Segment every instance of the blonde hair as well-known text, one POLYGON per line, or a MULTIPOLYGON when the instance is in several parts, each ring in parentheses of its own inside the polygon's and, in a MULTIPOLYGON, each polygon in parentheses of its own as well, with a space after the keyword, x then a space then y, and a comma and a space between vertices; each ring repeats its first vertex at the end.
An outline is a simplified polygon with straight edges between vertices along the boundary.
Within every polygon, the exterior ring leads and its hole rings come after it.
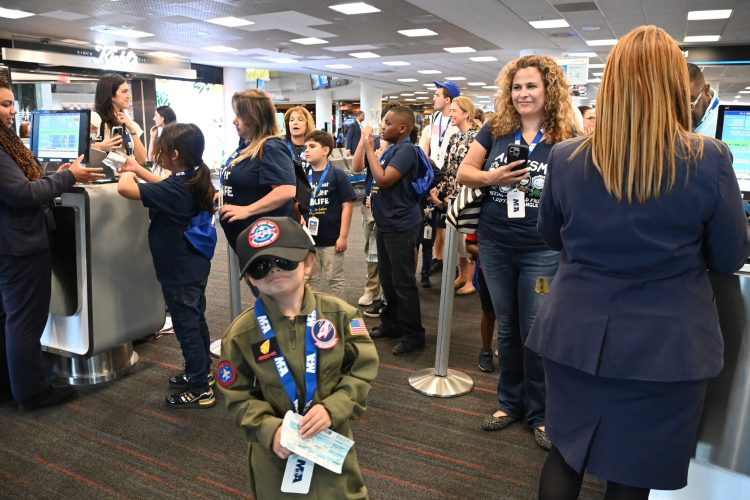
POLYGON ((530 55, 517 58, 507 64, 501 71, 496 80, 498 88, 495 101, 496 107, 496 113, 492 119, 492 134, 497 137, 504 136, 514 132, 520 127, 520 115, 513 104, 511 94, 513 80, 517 71, 526 68, 535 68, 539 70, 544 84, 545 99, 544 110, 544 140, 549 144, 554 144, 579 135, 575 119, 569 87, 562 69, 552 57, 537 55, 530 55))
POLYGON ((247 89, 244 91, 235 93, 232 98, 232 106, 237 116, 247 125, 252 126, 253 135, 249 140, 247 147, 231 162, 230 166, 234 166, 248 158, 254 158, 258 155, 266 141, 270 138, 281 136, 276 119, 276 111, 267 93, 257 89, 247 89))
POLYGON ((297 113, 303 116, 306 123, 306 128, 304 136, 316 130, 315 123, 311 114, 305 107, 301 106, 294 106, 285 112, 284 119, 285 126, 286 132, 285 136, 287 140, 291 140, 291 133, 289 129, 289 123, 292 113, 297 113))
POLYGON ((660 196, 663 189, 665 166, 668 166, 667 179, 667 192, 673 188, 676 178, 676 158, 699 159, 703 153, 703 139, 690 131, 691 117, 687 63, 677 44, 667 32, 655 26, 640 26, 621 38, 610 53, 597 98, 597 117, 594 132, 581 143, 571 157, 590 147, 593 163, 601 175, 608 192, 619 201, 624 199, 632 203, 634 199, 641 203, 660 196))
POLYGON ((452 103, 455 103, 460 109, 468 114, 467 119, 472 126, 473 122, 475 113, 475 107, 473 101, 469 98, 465 96, 458 96, 452 99, 452 103))

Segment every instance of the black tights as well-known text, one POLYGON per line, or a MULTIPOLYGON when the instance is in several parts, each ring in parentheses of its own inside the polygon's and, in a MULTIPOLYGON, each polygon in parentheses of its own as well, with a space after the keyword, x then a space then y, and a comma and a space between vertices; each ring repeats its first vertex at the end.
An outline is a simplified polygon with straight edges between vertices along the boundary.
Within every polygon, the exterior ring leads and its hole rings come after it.
MULTIPOLYGON (((557 448, 553 446, 543 467, 539 487, 539 500, 577 500, 580 491, 584 473, 579 473, 567 464, 557 448)), ((651 490, 619 484, 608 480, 604 500, 647 500, 651 490)))

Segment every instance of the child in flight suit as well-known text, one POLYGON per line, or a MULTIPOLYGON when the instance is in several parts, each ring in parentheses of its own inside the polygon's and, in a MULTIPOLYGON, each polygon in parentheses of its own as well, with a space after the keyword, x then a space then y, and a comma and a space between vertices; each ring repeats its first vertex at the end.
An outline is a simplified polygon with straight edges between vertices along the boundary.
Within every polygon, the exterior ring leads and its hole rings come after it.
MULTIPOLYGON (((304 285, 304 276, 312 270, 315 255, 313 242, 299 224, 287 217, 268 217, 259 219, 239 235, 236 244, 242 277, 260 292, 255 306, 242 313, 230 326, 223 338, 217 380, 226 400, 229 413, 248 441, 250 491, 256 499, 301 498, 296 494, 285 495, 280 489, 290 451, 280 444, 282 418, 288 410, 302 414, 300 436, 307 439, 327 428, 351 438, 350 420, 364 414, 371 380, 375 378, 379 364, 376 350, 356 309, 335 297, 316 293, 304 285), (310 356, 318 356, 311 364, 310 356)), ((320 466, 314 466, 308 498, 322 499, 341 498, 353 499, 368 498, 354 450, 350 449, 340 475, 320 466)))

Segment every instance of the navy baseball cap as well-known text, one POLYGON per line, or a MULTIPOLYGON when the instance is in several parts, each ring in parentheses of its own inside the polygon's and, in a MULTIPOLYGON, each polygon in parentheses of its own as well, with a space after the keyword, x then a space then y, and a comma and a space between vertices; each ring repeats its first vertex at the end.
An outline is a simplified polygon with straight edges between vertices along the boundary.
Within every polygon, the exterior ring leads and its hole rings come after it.
POLYGON ((453 98, 457 97, 461 95, 460 89, 459 89, 458 85, 453 82, 449 81, 444 82, 434 81, 435 86, 440 88, 444 88, 450 97, 453 98))

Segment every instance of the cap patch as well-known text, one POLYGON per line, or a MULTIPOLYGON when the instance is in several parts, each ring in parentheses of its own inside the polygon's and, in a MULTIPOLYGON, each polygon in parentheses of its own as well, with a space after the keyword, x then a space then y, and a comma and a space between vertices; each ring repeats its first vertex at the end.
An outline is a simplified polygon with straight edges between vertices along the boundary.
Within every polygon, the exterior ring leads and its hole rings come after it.
POLYGON ((315 344, 319 349, 332 349, 338 342, 338 338, 334 324, 330 321, 326 319, 322 319, 315 322, 312 329, 312 333, 315 344))
POLYGON ((248 238, 249 244, 251 248, 262 248, 272 244, 280 237, 280 230, 278 225, 272 221, 263 219, 254 223, 251 227, 248 238))
POLYGON ((217 370, 218 382, 221 386, 226 388, 232 385, 236 379, 237 375, 236 371, 228 361, 224 361, 219 364, 217 370))

